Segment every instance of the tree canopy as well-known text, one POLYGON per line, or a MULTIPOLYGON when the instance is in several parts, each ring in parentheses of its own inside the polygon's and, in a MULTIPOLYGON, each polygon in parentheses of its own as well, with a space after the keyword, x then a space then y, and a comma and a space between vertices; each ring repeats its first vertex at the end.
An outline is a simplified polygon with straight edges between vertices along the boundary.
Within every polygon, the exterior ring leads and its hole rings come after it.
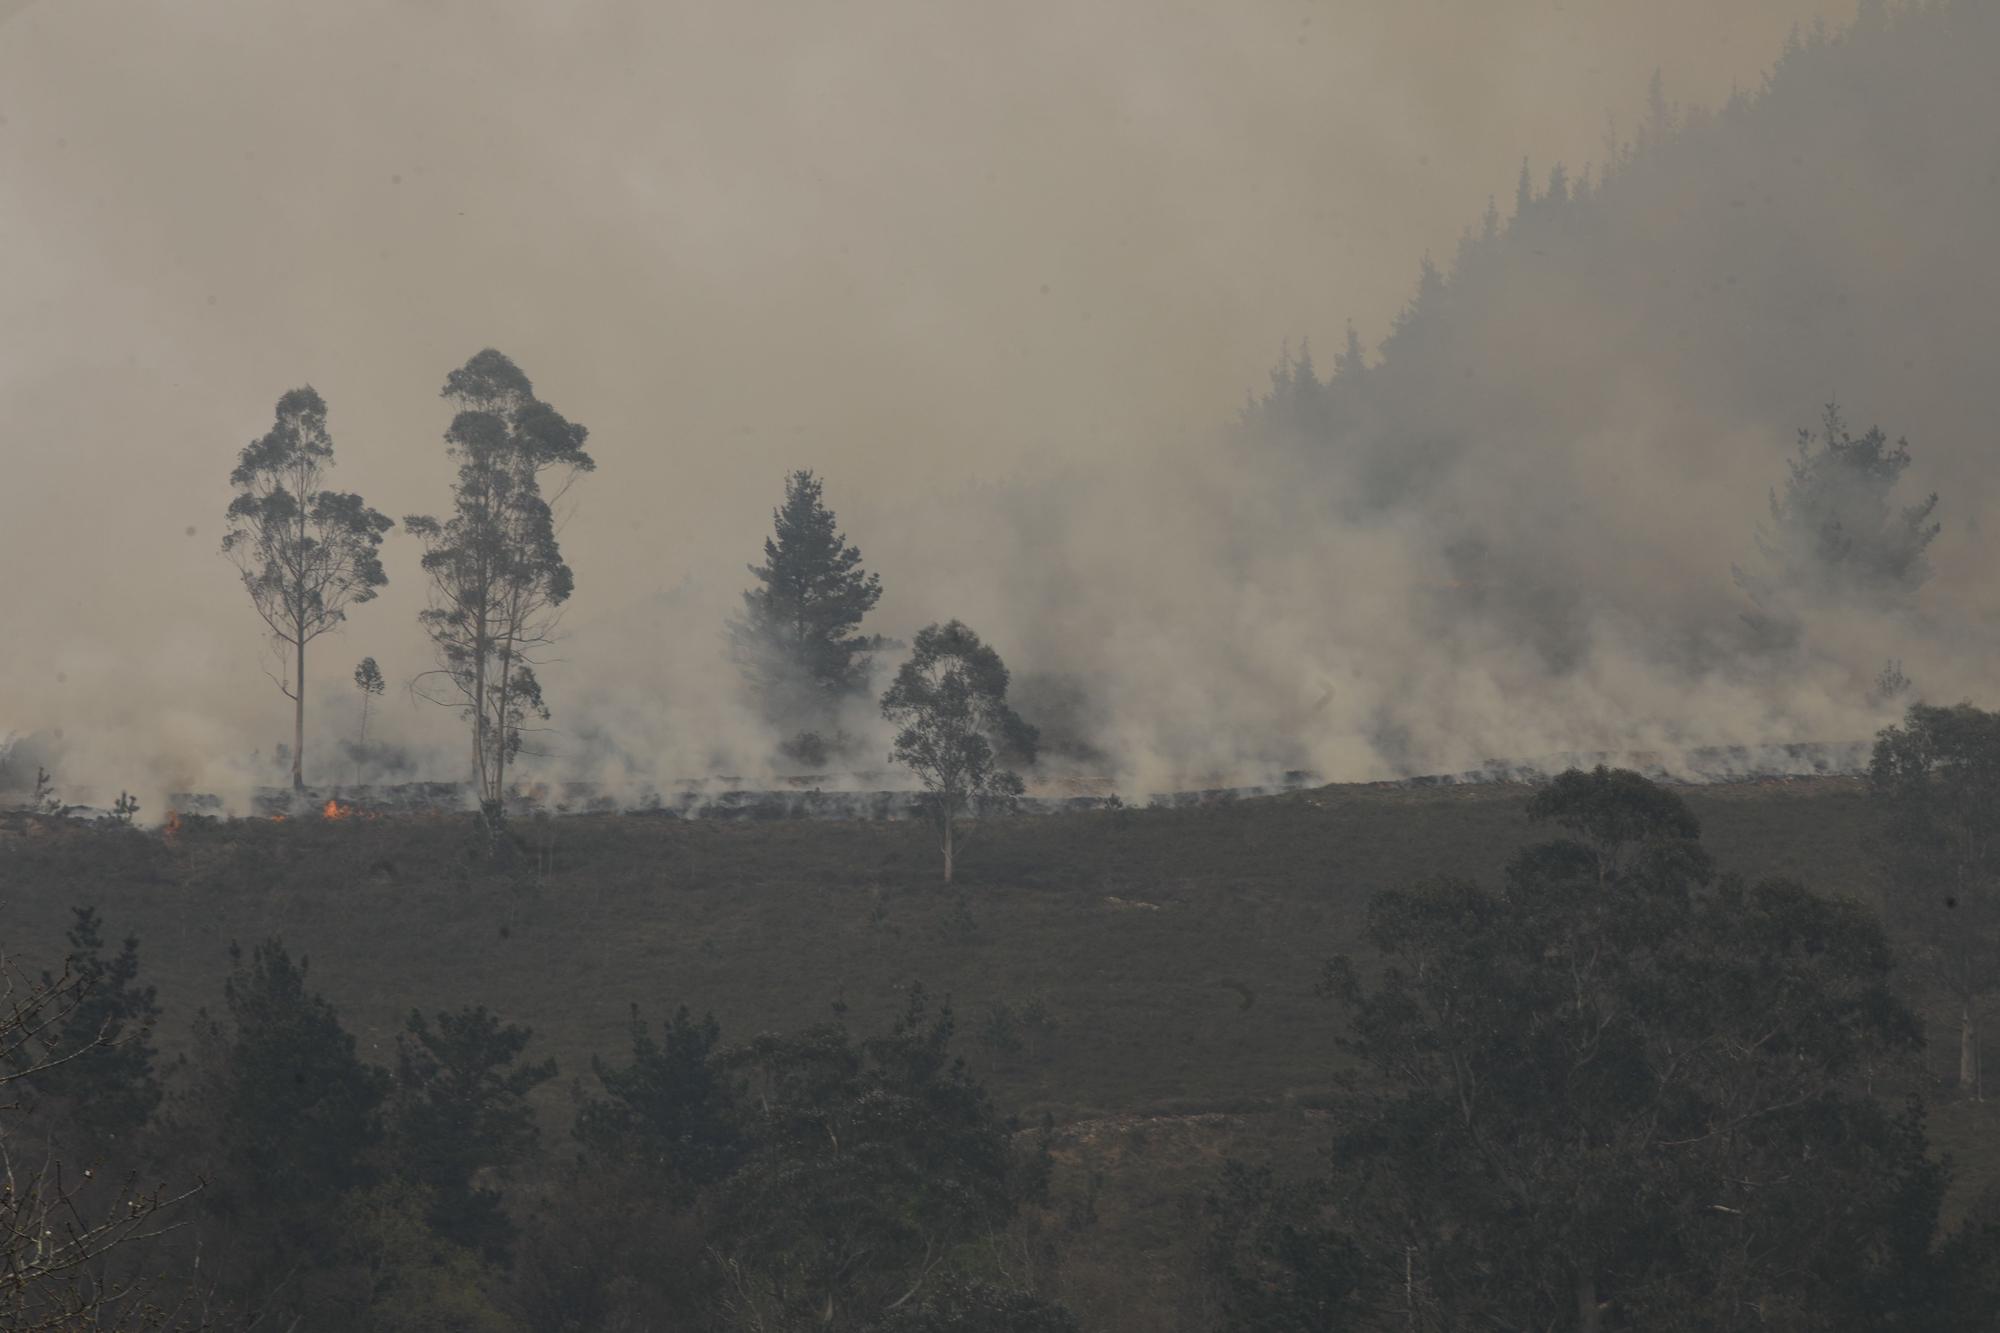
POLYGON ((436 650, 436 668, 424 678, 441 686, 425 696, 463 711, 471 725, 471 770, 488 817, 497 817, 505 798, 508 766, 522 749, 524 728, 550 714, 534 667, 556 634, 560 610, 575 582, 558 543, 556 505, 574 478, 596 466, 584 447, 587 431, 535 396, 530 380, 509 358, 489 347, 449 374, 441 395, 458 406, 444 439, 458 468, 452 517, 410 516, 404 523, 424 545, 423 567, 430 579, 430 601, 420 618, 436 650))
POLYGON ((1739 573, 1739 579, 1770 615, 1794 615, 1820 606, 1857 603, 1891 604, 1909 597, 1929 576, 1926 550, 1942 528, 1933 518, 1940 499, 1936 494, 1897 508, 1890 497, 1912 460, 1906 440, 1892 446, 1878 426, 1857 438, 1851 434, 1837 405, 1827 404, 1819 433, 1802 428, 1782 491, 1773 490, 1769 500, 1770 520, 1755 537, 1766 568, 1759 574, 1739 573))
POLYGON ((1004 764, 1010 754, 1032 763, 1038 741, 1037 730, 1018 716, 1007 703, 1009 675, 998 654, 959 620, 928 626, 916 636, 912 653, 881 700, 883 715, 899 728, 889 758, 912 769, 924 786, 926 810, 937 833, 944 859, 944 881, 952 882, 960 819, 994 802, 1019 795, 1025 788, 1019 775, 1004 764))
POLYGON ((327 426, 327 406, 315 390, 307 386, 287 392, 278 402, 272 429, 242 450, 229 482, 238 491, 228 508, 222 550, 236 564, 257 613, 285 657, 279 688, 295 704, 290 776, 295 790, 303 787, 304 683, 307 644, 344 622, 349 607, 372 600, 388 580, 378 550, 393 521, 365 504, 359 495, 327 489, 325 482, 334 464, 334 445, 327 426))
POLYGON ((1519 853, 1498 889, 1450 880, 1380 894, 1370 904, 1367 937, 1382 960, 1378 970, 1335 959, 1326 986, 1351 1015, 1345 1046, 1361 1070, 1342 1103, 1331 1175, 1315 1185, 1285 1187, 1240 1171, 1217 1206, 1225 1303, 1261 1312, 1260 1329, 1326 1328, 1329 1309, 1360 1324, 1442 1330, 1473 1327, 1874 1329, 1923 1323, 1942 1174, 1927 1156, 1919 1116, 1886 1109, 1866 1085, 1919 1044, 1916 1021, 1889 990, 1890 954, 1880 926, 1860 907, 1819 898, 1793 882, 1717 879, 1695 840, 1699 826, 1677 798, 1629 773, 1568 774, 1535 801, 1536 816, 1589 840, 1555 839, 1519 853))
POLYGON ((2000 715, 1965 704, 1940 706, 1918 703, 1908 707, 1903 724, 1885 728, 1877 738, 1870 769, 1871 794, 1887 820, 1879 851, 1889 884, 1885 912, 1933 983, 1960 1011, 1960 1084, 1967 1093, 1980 1094, 1980 1006, 2000 985, 2000 715))

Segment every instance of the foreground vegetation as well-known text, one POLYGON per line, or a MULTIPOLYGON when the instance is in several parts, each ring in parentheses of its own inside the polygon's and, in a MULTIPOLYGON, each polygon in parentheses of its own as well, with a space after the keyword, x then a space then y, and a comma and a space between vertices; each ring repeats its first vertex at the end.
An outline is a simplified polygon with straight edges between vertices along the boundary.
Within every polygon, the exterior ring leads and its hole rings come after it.
MULTIPOLYGON (((1248 1327, 1230 1312, 1212 1254, 1221 1220, 1209 1201, 1234 1202, 1234 1227, 1276 1205, 1223 1163, 1279 1164, 1281 1180, 1311 1180, 1321 1172, 1342 1070, 1343 1010, 1319 994, 1327 959, 1349 954, 1371 985, 1378 951, 1366 946, 1370 899, 1439 876, 1496 884, 1508 859, 1552 831, 1528 820, 1526 788, 1339 788, 1184 811, 1128 810, 1010 821, 988 829, 947 891, 938 884, 926 830, 913 822, 723 824, 597 816, 517 825, 505 856, 469 820, 317 819, 204 823, 185 819, 170 833, 46 825, 11 840, 0 855, 11 951, 54 960, 73 949, 71 904, 92 904, 111 936, 140 940, 134 984, 155 987, 165 1108, 130 1142, 102 1139, 108 1163, 139 1146, 169 1173, 223 1151, 198 1101, 216 1095, 218 1059, 256 1020, 241 997, 280 994, 354 1039, 332 1062, 351 1079, 357 1150, 378 1183, 353 1204, 378 1241, 347 1254, 334 1286, 352 1291, 357 1270, 384 1309, 349 1313, 357 1327, 559 1327, 523 1304, 559 1237, 589 1239, 590 1254, 672 1253, 696 1272, 706 1251, 672 1228, 632 1233, 619 1168, 583 1179, 573 1162, 633 1150, 631 1108, 646 1101, 644 1072, 703 1065, 689 1051, 758 1051, 767 1079, 806 1069, 846 1071, 819 1087, 836 1102, 887 1078, 885 1055, 916 1042, 934 1062, 916 1087, 957 1088, 969 1143, 988 1143, 987 1203, 958 1223, 987 1237, 980 1291, 934 1288, 940 1300, 985 1300, 995 1290, 1062 1304, 1088 1329, 1248 1327), (462 1162, 439 1177, 396 1157, 410 1142, 410 1093, 454 1029, 512 1091, 514 1160, 462 1162), (471 1223, 447 1247, 409 1250, 441 1191, 500 1228, 471 1223), (425 1252, 426 1296, 378 1263, 381 1253, 425 1252), (604 1235, 578 1225, 578 1211, 621 1221, 604 1235), (385 1309, 428 1310, 430 1323, 393 1323, 385 1309)), ((1863 782, 1837 780, 1687 790, 1684 796, 1718 865, 1753 879, 1792 878, 1830 896, 1875 901, 1874 845, 1886 827, 1863 782)), ((1932 1139, 1959 1157, 1944 1214, 1955 1224, 1992 1170, 1984 1105, 1953 1097, 1958 1014, 1947 1005, 1930 1016, 1934 1043, 1913 1060, 1880 1061, 1880 1093, 1930 1092, 1932 1139)), ((882 1305, 924 1263, 921 1244, 879 1277, 882 1305)), ((218 1170, 198 1208, 279 1208, 244 1202, 218 1170)), ((742 1303, 804 1300, 769 1283, 739 1290, 742 1303)), ((691 1181, 690 1208, 737 1206, 691 1181)), ((1894 978, 1896 988, 1925 1001, 1916 976, 1894 978)), ((290 1298, 325 1302, 326 1289, 294 1287, 290 1298)))

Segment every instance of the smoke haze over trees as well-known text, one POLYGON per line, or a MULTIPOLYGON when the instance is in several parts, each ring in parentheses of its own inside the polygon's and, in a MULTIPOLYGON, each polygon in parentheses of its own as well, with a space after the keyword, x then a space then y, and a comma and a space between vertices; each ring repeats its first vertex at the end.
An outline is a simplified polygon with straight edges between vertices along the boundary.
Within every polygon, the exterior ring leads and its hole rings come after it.
POLYGON ((1782 493, 1774 488, 1770 502, 1770 524, 1757 532, 1757 546, 1765 568, 1758 574, 1739 574, 1739 581, 1764 613, 1783 626, 1814 609, 1860 603, 1877 609, 1906 607, 1930 573, 1924 554, 1943 526, 1934 520, 1938 494, 1895 508, 1891 493, 1912 459, 1906 440, 1891 448, 1879 426, 1857 439, 1849 432, 1837 406, 1828 404, 1819 434, 1801 428, 1796 458, 1790 459, 1782 493))
POLYGON ((2000 1106, 1982 1097, 2000 975, 2000 550, 1992 371, 2000 323, 2000 4, 1993 0, 1342 0, 944 4, 929 0, 356 0, 338 5, 0 0, 0 394, 0 685, 0 1326, 438 1333, 1108 1333, 1992 1329, 2000 1306, 2000 1106), (1840 771, 1774 782, 1770 759, 1840 771))
MULTIPOLYGON (((1184 79, 1178 47, 1075 19, 1072 66, 1006 19, 988 33, 929 26, 969 94, 935 127, 886 113, 917 159, 986 164, 965 180, 974 211, 832 141, 820 143, 830 221, 807 229, 774 162, 805 109, 779 100, 730 135, 696 135, 619 183, 644 228, 591 234, 573 283, 515 307, 493 295, 507 259, 572 244, 582 220, 500 207, 460 113, 443 109, 432 149, 367 114, 298 126, 384 222, 302 234, 349 278, 304 289, 342 316, 272 362, 271 318, 245 319, 245 287, 282 267, 262 251, 189 243, 204 266, 174 289, 212 334, 200 364, 144 346, 103 371, 120 393, 78 392, 88 343, 55 338, 17 394, 24 431, 62 411, 95 438, 131 439, 130 408, 203 425, 171 385, 199 373, 205 402, 255 402, 255 383, 307 370, 344 405, 344 464, 371 497, 434 494, 422 370, 489 336, 521 350, 633 468, 563 538, 580 586, 559 671, 570 699, 538 772, 657 779, 760 768, 781 737, 739 699, 722 636, 771 476, 806 445, 886 587, 872 626, 894 636, 960 614, 1063 705, 1080 753, 1141 790, 1195 774, 1311 767, 1338 777, 1457 767, 1559 751, 1868 736, 1881 720, 1869 683, 1892 652, 1934 698, 1965 692, 1989 646, 1990 431, 1979 406, 1997 302, 1987 226, 2000 184, 1983 127, 1996 120, 1994 16, 1964 2, 1874 11, 1847 32, 1848 6, 1774 5, 1698 51, 1654 20, 1473 12, 1242 15, 1206 81, 1184 79), (1795 434, 1829 401, 1912 442, 1898 505, 1944 493, 1928 579, 1903 611, 1816 615, 1781 653, 1761 646, 1730 568, 1759 562, 1754 536, 1795 434), (971 53, 1049 74, 1055 107, 1118 129, 1120 171, 1096 173, 1098 144, 1024 154, 1000 128, 1014 93, 959 68, 971 53), (1397 95, 1452 109, 1449 132, 1383 128, 1395 117, 1300 113, 1342 50, 1388 60, 1397 95), (1058 235, 1034 233, 1032 267, 993 269, 983 219, 1056 191, 1062 174, 1141 183, 1139 195, 1088 193, 1058 235), (782 290, 784 354, 727 337, 782 290), (1232 430, 1227 406, 1288 334, 1295 349, 1232 430), (1449 67, 1427 23, 1469 40, 1500 33, 1476 68, 1449 67), (1550 69, 1572 69, 1590 100, 1555 115, 1550 69), (1338 198, 1408 225, 1318 222, 1338 198), (851 225, 846 180, 862 180, 881 238, 851 225), (1241 103, 1205 140, 1176 118, 1241 103), (1082 88, 1116 88, 1125 116, 1106 121, 1082 88), (849 302, 877 313, 862 326, 826 317, 849 302), (1666 73, 1650 100, 1625 99, 1658 64, 1666 73), (390 337, 410 299, 434 312, 390 337)), ((23 591, 26 629, 9 648, 9 728, 63 732, 79 800, 150 788, 240 788, 277 738, 208 655, 225 598, 168 553, 214 501, 174 502, 173 522, 146 530, 163 559, 117 583, 83 551, 23 591), (114 689, 127 629, 151 623, 157 701, 114 689), (113 589, 82 611, 54 589, 81 578, 113 589)), ((556 181, 604 181, 647 59, 666 60, 674 22, 611 6, 602 21, 512 14, 470 40, 510 60, 547 42, 626 53, 572 121, 505 121, 494 133, 556 181)), ((111 165, 161 136, 233 177, 247 152, 274 172, 270 142, 198 119, 109 134, 24 68, 14 111, 4 140, 56 200, 87 199, 111 165)), ((443 776, 462 767, 450 728, 390 695, 377 725, 443 776)), ((825 42, 827 86, 844 99, 901 48, 831 35, 804 20, 786 39, 825 42)), ((97 36, 82 18, 33 5, 7 22, 14 48, 56 57, 97 36)), ((395 682, 422 668, 408 579, 376 611, 401 627, 369 645, 395 682)), ((173 209, 126 211, 147 222, 142 263, 195 224, 173 209)), ((49 490, 82 450, 24 458, 20 488, 49 490)), ((384 15, 298 19, 337 48, 384 15)), ((224 96, 270 104, 256 61, 232 65, 224 96)), ((392 34, 416 47, 442 40, 441 17, 409 16, 392 34)), ((239 33, 251 47, 299 35, 272 18, 239 33)))

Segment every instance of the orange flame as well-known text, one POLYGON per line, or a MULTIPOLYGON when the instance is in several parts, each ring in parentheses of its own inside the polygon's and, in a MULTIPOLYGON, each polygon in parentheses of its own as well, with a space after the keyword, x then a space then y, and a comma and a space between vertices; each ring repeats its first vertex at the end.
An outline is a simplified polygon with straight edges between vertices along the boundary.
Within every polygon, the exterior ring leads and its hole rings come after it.
POLYGON ((182 830, 182 822, 178 811, 168 811, 168 817, 162 829, 163 840, 170 846, 175 844, 182 830))
POLYGON ((324 818, 331 819, 338 819, 346 817, 353 813, 351 809, 340 805, 337 799, 329 798, 321 812, 324 818))

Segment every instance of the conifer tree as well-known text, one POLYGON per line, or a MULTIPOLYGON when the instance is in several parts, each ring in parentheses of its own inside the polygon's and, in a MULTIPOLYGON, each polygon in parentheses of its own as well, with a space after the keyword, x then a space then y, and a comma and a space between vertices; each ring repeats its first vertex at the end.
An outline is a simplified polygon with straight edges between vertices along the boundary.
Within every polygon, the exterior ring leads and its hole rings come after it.
MULTIPOLYGON (((156 1053, 151 1034, 160 1014, 154 987, 139 985, 138 939, 128 936, 115 956, 106 958, 102 923, 94 906, 72 907, 74 922, 67 933, 69 973, 76 1000, 50 1035, 49 1050, 65 1054, 34 1079, 37 1094, 60 1100, 65 1121, 84 1133, 91 1149, 134 1133, 148 1121, 163 1095, 154 1066, 156 1053)), ((51 991, 64 983, 46 972, 42 984, 51 991)))
POLYGON ((1933 518, 1939 500, 1936 494, 1897 509, 1890 496, 1912 460, 1906 440, 1891 446, 1879 427, 1855 438, 1835 403, 1825 407, 1821 432, 1801 429, 1782 492, 1774 490, 1769 499, 1770 522, 1755 533, 1764 568, 1759 573, 1736 570, 1737 581, 1755 601, 1765 619, 1784 627, 1810 609, 1859 603, 1888 606, 1907 600, 1930 575, 1926 550, 1942 528, 1933 518))
POLYGON ((227 1212, 260 1218, 265 1240, 301 1253, 324 1248, 330 1207, 340 1195, 375 1179, 367 1155, 381 1137, 380 1105, 389 1085, 385 1072, 358 1059, 355 1038, 344 1028, 330 1002, 307 988, 307 964, 293 961, 279 940, 257 945, 248 958, 232 943, 232 969, 224 987, 226 1015, 213 1017, 203 1010, 197 1022, 197 1044, 210 1054, 207 1070, 208 1112, 226 1176, 209 1202, 227 1212))
POLYGON ((881 597, 880 576, 863 570, 859 548, 848 542, 823 500, 823 483, 808 469, 788 474, 783 503, 773 511, 774 533, 764 544, 764 562, 749 569, 759 584, 743 593, 744 615, 729 626, 733 655, 766 718, 787 729, 815 730, 833 722, 841 703, 866 687, 866 659, 883 641, 856 631, 881 597))
POLYGON ((483 1006, 436 1014, 434 1022, 413 1010, 398 1040, 391 1130, 401 1175, 425 1192, 429 1225, 446 1239, 495 1261, 505 1261, 514 1232, 495 1182, 534 1154, 540 1139, 527 1095, 558 1073, 554 1059, 524 1064, 520 1057, 532 1035, 530 1028, 504 1024, 483 1006))

